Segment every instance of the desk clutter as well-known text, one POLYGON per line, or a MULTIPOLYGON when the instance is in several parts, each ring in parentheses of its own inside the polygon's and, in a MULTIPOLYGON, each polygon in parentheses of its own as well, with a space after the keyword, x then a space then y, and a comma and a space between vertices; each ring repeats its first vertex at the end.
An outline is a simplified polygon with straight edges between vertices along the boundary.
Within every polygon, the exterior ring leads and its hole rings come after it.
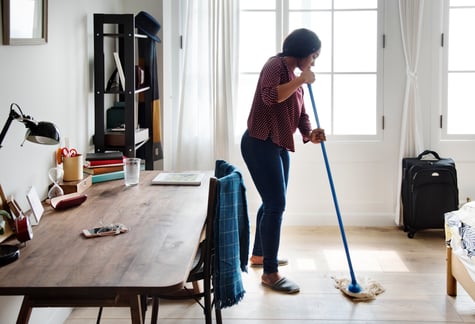
POLYGON ((91 175, 91 182, 94 183, 113 180, 122 179, 124 178, 124 157, 122 152, 116 151, 110 152, 87 153, 83 169, 83 172, 86 174, 91 175))
MULTIPOLYGON (((63 191, 62 195, 76 192, 81 193, 87 189, 93 184, 113 180, 124 179, 125 175, 124 166, 125 157, 121 151, 112 151, 110 152, 90 153, 86 153, 83 165, 82 166, 82 176, 80 179, 72 180, 67 180, 65 176, 66 172, 64 171, 64 176, 56 175, 53 180, 51 176, 50 177, 52 183, 49 187, 50 190, 56 183, 63 191)), ((141 159, 140 170, 145 170, 145 161, 141 159)), ((53 173, 63 172, 62 170, 56 170, 57 168, 62 169, 58 166, 53 173)), ((50 194, 48 198, 52 198, 50 194)))
MULTIPOLYGON (((116 151, 112 151, 110 152, 88 153, 87 152, 83 170, 84 174, 91 175, 91 184, 107 181, 115 180, 120 179, 124 179, 125 175, 124 166, 124 162, 126 158, 122 152, 116 151)), ((145 170, 145 161, 141 161, 140 170, 145 170)))
MULTIPOLYGON (((59 211, 76 207, 84 203, 89 198, 85 191, 95 183, 125 178, 124 168, 126 157, 120 152, 88 153, 83 156, 76 149, 65 146, 55 150, 56 167, 50 168, 47 173, 50 180, 46 200, 42 200, 33 186, 28 189, 25 198, 30 208, 24 212, 13 196, 7 198, 0 184, 0 267, 11 263, 19 258, 21 246, 26 246, 26 242, 33 239, 33 226, 38 225, 43 214, 46 209, 59 211)), ((90 229, 85 229, 80 233, 87 238, 116 235, 128 232, 129 228, 122 224, 101 225, 90 229)), ((144 161, 137 159, 141 170, 145 169, 144 161)))
MULTIPOLYGON (((33 233, 30 222, 28 217, 23 214, 13 197, 6 199, 3 189, 0 185, 0 243, 15 235, 20 243, 24 243, 33 238, 33 233)), ((0 244, 0 267, 11 263, 17 260, 20 255, 20 250, 18 244, 0 244)))
POLYGON ((63 173, 64 171, 63 180, 68 181, 83 180, 82 164, 83 166, 83 156, 75 148, 71 148, 67 146, 63 147, 57 148, 56 155, 56 161, 58 165, 63 165, 63 173))
MULTIPOLYGON (((51 183, 48 188, 48 198, 44 203, 40 200, 34 187, 30 187, 26 194, 26 198, 30 208, 29 212, 24 212, 13 196, 7 199, 0 185, 0 243, 14 236, 21 243, 31 240, 33 236, 32 226, 38 225, 47 203, 55 210, 62 210, 81 205, 87 200, 87 195, 83 192, 88 189, 94 182, 98 182, 123 178, 123 157, 121 152, 114 152, 101 154, 95 153, 88 153, 86 156, 87 163, 93 167, 102 168, 106 168, 109 163, 119 164, 120 171, 105 172, 101 174, 104 177, 100 179, 95 179, 96 174, 89 174, 83 170, 88 168, 82 161, 82 155, 78 153, 76 149, 67 147, 61 147, 56 150, 56 161, 57 167, 49 169, 48 173, 51 183), (68 169, 67 164, 68 159, 81 157, 79 165, 73 167, 79 169, 81 176, 77 176, 77 170, 69 171, 63 169, 68 169), (66 177, 69 172, 70 176, 66 177), (120 172, 119 176, 116 172, 120 172)), ((3 262, 0 250, 0 266, 3 262)))
POLYGON ((73 193, 67 194, 61 196, 55 197, 50 200, 50 206, 57 210, 61 210, 80 205, 81 204, 87 199, 87 195, 82 193, 78 193, 77 192, 73 193))
MULTIPOLYGON (((32 226, 28 216, 25 215, 14 198, 12 197, 6 198, 3 189, 0 184, 0 243, 13 236, 21 243, 25 243, 33 238, 32 226)), ((20 253, 18 245, 13 244, 0 244, 0 266, 8 264, 18 259, 20 253)))
MULTIPOLYGON (((0 184, 0 243, 14 236, 21 244, 33 239, 33 226, 38 224, 43 214, 45 206, 40 200, 34 187, 32 185, 25 196, 31 209, 25 213, 13 196, 7 198, 0 184)), ((87 194, 75 192, 64 194, 61 188, 57 187, 61 190, 61 195, 48 199, 51 207, 57 210, 61 210, 80 205, 87 199, 87 194)), ((0 266, 11 262, 15 258, 19 256, 10 251, 9 248, 3 248, 3 243, 0 247, 0 266)))

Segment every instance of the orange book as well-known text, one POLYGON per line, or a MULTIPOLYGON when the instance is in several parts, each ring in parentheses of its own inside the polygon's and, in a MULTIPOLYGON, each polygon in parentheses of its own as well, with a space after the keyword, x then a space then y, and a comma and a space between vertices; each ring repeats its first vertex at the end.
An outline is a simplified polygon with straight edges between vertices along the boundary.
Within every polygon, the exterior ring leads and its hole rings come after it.
POLYGON ((123 164, 117 164, 115 165, 108 165, 95 167, 91 168, 85 167, 83 168, 83 172, 85 173, 94 175, 107 173, 119 171, 123 171, 123 164))

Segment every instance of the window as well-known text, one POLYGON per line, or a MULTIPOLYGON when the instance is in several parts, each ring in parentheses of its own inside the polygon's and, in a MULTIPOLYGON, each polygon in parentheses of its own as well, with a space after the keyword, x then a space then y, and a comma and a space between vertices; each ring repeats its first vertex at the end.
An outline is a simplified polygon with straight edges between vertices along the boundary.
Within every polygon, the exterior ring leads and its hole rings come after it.
MULTIPOLYGON (((316 81, 312 86, 321 125, 329 136, 338 136, 342 138, 376 137, 380 132, 378 128, 378 116, 382 116, 382 108, 377 104, 378 90, 378 44, 378 0, 323 0, 319 1, 309 0, 240 0, 240 71, 237 122, 237 129, 240 134, 245 127, 260 69, 269 57, 281 51, 281 45, 286 35, 295 29, 304 27, 315 31, 322 42, 322 51, 312 70, 317 74, 316 81)), ((306 110, 315 126, 311 102, 307 94, 305 98, 306 110)))
POLYGON ((467 138, 467 135, 475 135, 475 127, 473 127, 473 121, 475 118, 475 93, 472 88, 475 83, 475 42, 471 41, 475 27, 475 0, 450 0, 448 12, 448 46, 443 45, 447 55, 446 63, 447 69, 447 87, 446 110, 444 115, 447 116, 446 135, 453 137, 462 137, 467 138))

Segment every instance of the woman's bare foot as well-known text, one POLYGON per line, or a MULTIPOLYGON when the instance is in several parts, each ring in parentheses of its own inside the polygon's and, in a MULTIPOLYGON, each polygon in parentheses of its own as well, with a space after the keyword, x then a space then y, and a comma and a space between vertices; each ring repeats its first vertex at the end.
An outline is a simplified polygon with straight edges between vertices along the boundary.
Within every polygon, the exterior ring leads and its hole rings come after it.
POLYGON ((262 265, 263 263, 263 256, 258 256, 252 255, 250 259, 251 266, 252 265, 262 265))
POLYGON ((261 279, 262 283, 263 283, 269 286, 273 286, 276 282, 282 279, 282 276, 280 276, 279 272, 273 272, 275 273, 265 274, 267 273, 262 274, 261 279))
MULTIPOLYGON (((263 266, 263 262, 264 257, 262 256, 258 256, 252 255, 250 259, 250 262, 251 266, 255 266, 259 267, 263 266)), ((278 259, 278 266, 284 266, 288 264, 288 260, 286 259, 278 259)))

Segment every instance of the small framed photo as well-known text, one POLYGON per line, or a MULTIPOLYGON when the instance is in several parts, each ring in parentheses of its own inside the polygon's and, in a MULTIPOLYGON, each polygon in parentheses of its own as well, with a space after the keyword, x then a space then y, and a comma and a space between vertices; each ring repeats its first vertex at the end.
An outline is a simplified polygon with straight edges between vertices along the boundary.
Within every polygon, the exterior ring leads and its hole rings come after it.
POLYGON ((14 198, 13 196, 7 201, 11 214, 11 216, 15 219, 20 217, 22 213, 22 211, 18 204, 14 198))
POLYGON ((44 208, 41 202, 37 193, 36 189, 32 186, 28 191, 26 197, 32 211, 33 217, 31 220, 32 225, 37 225, 39 222, 43 214, 44 210, 44 208))

